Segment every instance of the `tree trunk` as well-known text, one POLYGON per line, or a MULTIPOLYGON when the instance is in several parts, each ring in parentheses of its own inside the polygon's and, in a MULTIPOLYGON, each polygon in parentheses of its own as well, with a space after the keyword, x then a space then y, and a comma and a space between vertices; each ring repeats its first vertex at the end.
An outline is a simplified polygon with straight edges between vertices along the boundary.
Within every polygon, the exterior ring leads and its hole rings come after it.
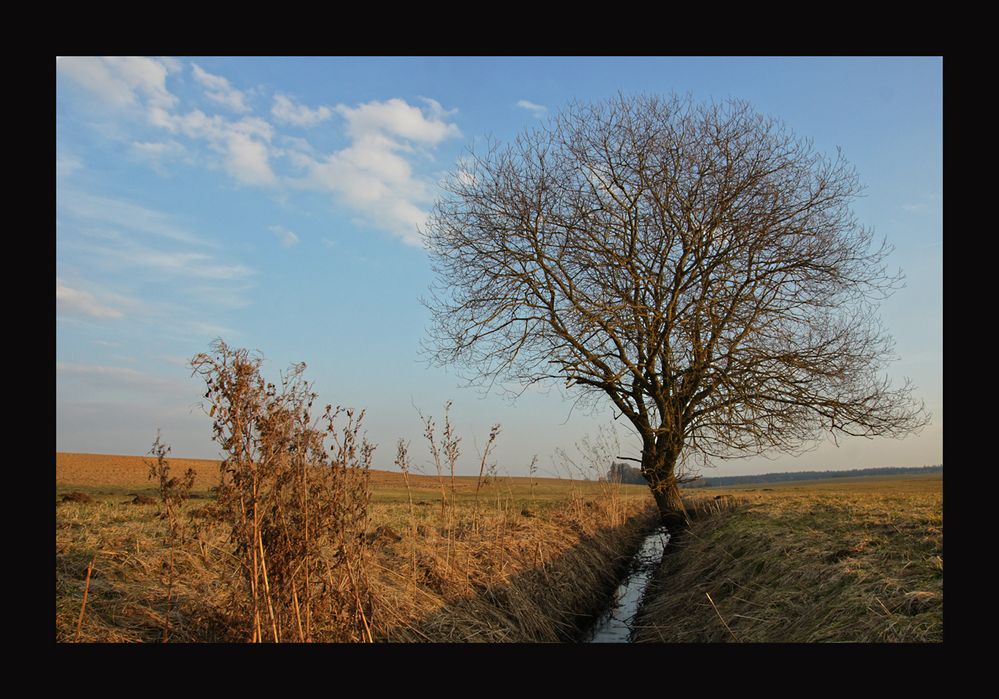
POLYGON ((676 460, 675 455, 658 451, 654 449, 644 449, 642 459, 642 471, 648 483, 660 513, 663 524, 672 532, 685 528, 689 525, 689 520, 682 501, 674 471, 676 460))

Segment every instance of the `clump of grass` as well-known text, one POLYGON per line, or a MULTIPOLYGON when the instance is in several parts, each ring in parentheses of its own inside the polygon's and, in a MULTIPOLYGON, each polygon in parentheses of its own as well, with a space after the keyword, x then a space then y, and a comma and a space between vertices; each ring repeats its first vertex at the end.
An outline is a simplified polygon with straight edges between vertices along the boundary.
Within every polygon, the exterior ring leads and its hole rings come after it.
POLYGON ((90 503, 94 499, 89 495, 79 491, 74 491, 64 495, 62 498, 62 502, 90 503))
POLYGON ((213 519, 230 528, 228 558, 231 626, 244 628, 248 641, 342 641, 372 638, 365 611, 370 605, 365 576, 364 551, 368 501, 368 473, 374 448, 361 433, 364 413, 328 405, 320 418, 312 419, 311 410, 317 396, 304 376, 305 363, 292 366, 277 385, 264 381, 260 371, 262 359, 243 349, 232 349, 218 339, 209 354, 200 354, 192 360, 193 369, 206 380, 208 413, 214 417, 213 434, 223 453, 213 519))
POLYGON ((942 498, 939 488, 908 481, 885 480, 858 487, 821 486, 779 489, 768 492, 735 491, 717 496, 705 494, 688 501, 688 510, 698 513, 687 532, 672 544, 637 620, 636 640, 654 642, 824 642, 912 642, 943 641, 942 498))

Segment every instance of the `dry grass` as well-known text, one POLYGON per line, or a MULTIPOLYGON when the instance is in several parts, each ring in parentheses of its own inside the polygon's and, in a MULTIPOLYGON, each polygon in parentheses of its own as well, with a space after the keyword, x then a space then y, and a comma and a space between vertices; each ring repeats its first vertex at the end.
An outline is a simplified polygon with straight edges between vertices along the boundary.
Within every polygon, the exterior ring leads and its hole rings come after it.
MULTIPOLYGON (((483 486, 475 505, 476 478, 455 478, 455 502, 443 520, 437 477, 411 475, 412 519, 402 474, 372 471, 372 501, 367 529, 366 568, 371 601, 369 622, 373 640, 410 642, 571 641, 590 613, 595 613, 652 520, 647 488, 550 479, 500 478, 483 486)), ((80 636, 82 642, 160 642, 167 626, 173 642, 245 641, 245 630, 232 627, 226 608, 231 598, 225 580, 227 530, 203 511, 215 504, 206 498, 187 501, 181 509, 192 533, 184 545, 174 546, 174 582, 169 586, 168 521, 160 516, 160 505, 136 505, 123 490, 139 484, 128 479, 136 467, 121 469, 118 482, 102 483, 93 475, 83 474, 95 490, 94 502, 56 502, 56 640, 70 643, 75 638, 89 561, 95 557, 80 636)), ((189 460, 171 459, 173 469, 190 467, 189 460)), ((94 456, 90 461, 100 467, 107 457, 94 456)), ((142 465, 142 457, 128 457, 123 460, 142 465)), ((62 489, 80 487, 70 481, 62 489)))
MULTIPOLYGON (((81 627, 81 642, 160 642, 167 624, 169 611, 170 641, 213 641, 234 640, 220 622, 225 595, 215 570, 217 550, 225 541, 221 534, 203 536, 183 547, 174 547, 174 577, 172 589, 168 589, 170 557, 170 547, 166 545, 169 521, 161 516, 159 505, 133 505, 128 501, 105 500, 91 504, 63 503, 56 508, 56 641, 73 641, 79 616, 88 563, 94 558, 87 605, 81 627)), ((187 503, 183 509, 189 514, 198 508, 197 504, 187 503)))
MULTIPOLYGON (((638 641, 699 642, 942 641, 942 479, 935 477, 793 483, 700 491, 687 500, 695 521, 692 531, 667 557, 638 623, 638 641)), ((374 641, 433 642, 572 641, 589 614, 595 612, 651 521, 647 488, 553 479, 495 478, 481 488, 476 508, 476 477, 456 477, 446 516, 442 516, 440 482, 436 476, 411 474, 408 491, 401 473, 371 471, 372 492, 365 561, 371 601, 368 620, 374 641)), ((224 579, 226 530, 203 513, 214 504, 205 499, 187 501, 182 509, 194 533, 183 546, 174 547, 174 583, 169 582, 168 521, 160 516, 160 505, 136 505, 125 490, 149 483, 143 458, 57 455, 57 463, 91 463, 100 475, 79 471, 79 481, 62 480, 56 491, 91 490, 93 502, 56 501, 56 639, 69 642, 75 640, 90 561, 94 561, 80 633, 81 642, 159 642, 168 626, 171 641, 217 642, 245 640, 245 633, 232 627, 225 610, 229 600, 224 579)), ((174 468, 189 468, 193 460, 171 459, 174 468)))
POLYGON ((935 474, 927 477, 870 479, 707 490, 690 497, 691 507, 701 513, 688 533, 665 558, 638 623, 637 640, 649 642, 925 642, 943 641, 943 553, 942 476, 935 474))
POLYGON ((582 625, 597 612, 655 517, 649 497, 612 502, 607 500, 570 500, 537 516, 525 516, 519 508, 490 505, 484 512, 465 505, 455 512, 449 541, 448 530, 438 525, 440 515, 428 507, 418 514, 417 537, 410 537, 403 524, 405 508, 388 506, 375 507, 375 519, 398 524, 399 542, 386 538, 375 543, 376 563, 371 573, 374 599, 379 600, 372 618, 382 640, 417 642, 551 642, 575 640, 582 625))

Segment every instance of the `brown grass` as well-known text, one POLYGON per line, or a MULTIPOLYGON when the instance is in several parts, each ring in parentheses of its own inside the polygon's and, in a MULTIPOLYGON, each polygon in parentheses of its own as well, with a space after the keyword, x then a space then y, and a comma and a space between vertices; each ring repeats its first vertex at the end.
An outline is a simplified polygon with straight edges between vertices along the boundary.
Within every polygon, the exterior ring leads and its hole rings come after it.
MULTIPOLYGON (((629 499, 614 512, 609 502, 593 501, 580 508, 570 502, 539 517, 526 517, 511 508, 478 511, 466 505, 455 512, 450 529, 430 525, 439 518, 434 512, 416 527, 420 533, 414 542, 405 533, 399 542, 385 542, 377 548, 372 583, 376 601, 373 623, 381 640, 415 642, 553 642, 574 640, 585 623, 595 615, 655 516, 648 499, 629 499), (415 576, 408 564, 411 547, 416 549, 417 568, 415 576)), ((376 518, 397 521, 402 508, 376 507, 376 518)))
MULTIPOLYGON (((654 517, 647 488, 551 479, 498 478, 482 486, 476 507, 476 477, 455 477, 455 498, 445 519, 441 517, 439 481, 434 477, 411 474, 412 517, 402 474, 372 471, 372 502, 368 524, 366 570, 371 600, 364 620, 373 640, 394 642, 567 641, 595 614, 654 517)), ((185 502, 182 509, 194 533, 183 545, 173 547, 175 573, 172 586, 165 585, 169 574, 168 520, 160 517, 159 506, 135 506, 127 495, 97 495, 92 503, 63 502, 56 507, 56 640, 72 641, 76 634, 89 561, 96 556, 89 584, 86 612, 80 631, 83 642, 159 642, 168 626, 172 642, 214 642, 246 640, 244 630, 233 627, 226 610, 230 600, 225 583, 227 529, 203 512, 215 504, 204 499, 185 502)), ((108 487, 91 474, 82 473, 85 483, 108 487)), ((173 469, 190 467, 190 460, 170 459, 173 469)), ((88 461, 103 469, 104 457, 95 456, 88 461)), ((120 457, 122 462, 142 463, 142 457, 120 457)))
POLYGON ((665 558, 638 622, 637 640, 649 642, 829 642, 930 642, 943 640, 943 555, 942 476, 929 476, 802 483, 705 490, 689 497, 693 509, 700 513, 689 532, 665 558))
MULTIPOLYGON (((939 474, 930 477, 838 480, 710 489, 691 493, 686 502, 695 520, 690 534, 673 545, 638 622, 636 641, 701 642, 942 641, 942 480, 939 474)), ((440 479, 410 472, 408 490, 402 474, 373 470, 365 565, 371 603, 362 605, 366 640, 405 642, 573 641, 591 613, 595 613, 652 520, 647 489, 559 479, 493 478, 476 495, 477 477, 459 477, 447 485, 448 508, 442 517, 440 479)), ((227 530, 205 514, 215 503, 203 499, 186 502, 182 508, 197 534, 173 550, 175 571, 169 586, 168 525, 156 506, 135 506, 131 496, 96 491, 92 502, 57 502, 56 514, 56 639, 69 641, 158 642, 169 627, 171 641, 245 641, 226 613, 225 575, 227 530)), ((151 487, 143 457, 57 454, 57 490, 151 487)), ((218 462, 171 458, 173 469, 195 468, 206 480, 218 462)))

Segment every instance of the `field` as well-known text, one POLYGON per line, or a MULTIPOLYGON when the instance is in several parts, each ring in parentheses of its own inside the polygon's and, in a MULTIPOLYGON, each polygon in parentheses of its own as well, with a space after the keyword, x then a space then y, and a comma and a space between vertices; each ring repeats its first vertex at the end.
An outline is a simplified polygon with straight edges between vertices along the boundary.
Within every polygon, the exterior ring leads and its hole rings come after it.
MULTIPOLYGON (((571 641, 599 607, 652 521, 651 499, 644 486, 624 486, 565 479, 492 478, 476 492, 477 478, 411 475, 408 489, 401 474, 373 470, 364 553, 354 574, 365 578, 366 601, 362 604, 364 632, 360 639, 325 637, 321 640, 426 641, 571 641)), ((218 482, 217 461, 171 460, 172 469, 197 471, 192 497, 181 506, 182 542, 172 549, 166 545, 169 524, 162 503, 135 504, 136 496, 156 497, 142 457, 56 454, 56 641, 155 642, 163 640, 204 642, 247 640, 248 633, 227 615, 233 584, 225 546, 230 532, 205 516, 212 503, 207 489, 218 482)), ((274 629, 280 640, 299 641, 297 629, 274 629)))
MULTIPOLYGON (((942 475, 917 477, 836 479, 691 490, 685 495, 694 521, 690 531, 672 542, 636 624, 637 642, 931 642, 943 639, 942 475)), ((573 641, 599 608, 654 519, 647 488, 568 479, 492 478, 477 490, 477 478, 411 474, 407 485, 401 473, 372 470, 364 549, 357 574, 365 577, 364 632, 357 638, 315 639, 420 642, 504 642, 573 641)), ((232 569, 225 566, 228 531, 205 515, 213 503, 208 489, 218 481, 218 462, 171 460, 175 469, 193 468, 197 474, 192 497, 182 506, 183 544, 168 547, 168 522, 142 457, 56 454, 56 639, 66 642, 244 641, 248 632, 225 612, 232 601, 232 569), (134 504, 137 495, 155 499, 151 504, 134 504)), ((293 628, 274 629, 280 640, 299 640, 293 628)))
POLYGON ((690 531, 665 558, 638 622, 637 640, 649 642, 927 642, 943 641, 943 487, 941 474, 916 477, 842 479, 706 489, 691 496, 692 508, 700 513, 690 531))

